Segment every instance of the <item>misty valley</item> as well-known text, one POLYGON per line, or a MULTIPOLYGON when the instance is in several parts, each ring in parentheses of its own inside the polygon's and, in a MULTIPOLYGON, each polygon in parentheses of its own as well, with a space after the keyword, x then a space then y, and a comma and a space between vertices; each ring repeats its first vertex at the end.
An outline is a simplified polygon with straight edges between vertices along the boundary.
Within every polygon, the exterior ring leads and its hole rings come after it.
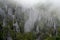
POLYGON ((43 4, 43 3, 38 5, 38 4, 35 5, 31 7, 24 7, 24 6, 11 3, 7 2, 9 3, 1 1, 0 2, 0 40, 60 40, 60 7, 57 7, 52 4, 48 3, 43 4))

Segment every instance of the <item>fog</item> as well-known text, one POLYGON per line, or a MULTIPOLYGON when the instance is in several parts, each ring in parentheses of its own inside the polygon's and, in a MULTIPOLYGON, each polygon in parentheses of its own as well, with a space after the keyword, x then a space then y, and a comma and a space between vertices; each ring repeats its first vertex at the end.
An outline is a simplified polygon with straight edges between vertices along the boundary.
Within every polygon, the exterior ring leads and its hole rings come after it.
MULTIPOLYGON (((46 20, 52 21, 52 20, 55 21, 54 18, 56 18, 57 17, 60 20, 59 16, 60 17, 60 5, 59 4, 60 4, 60 1, 59 0, 14 0, 12 1, 12 0, 0 0, 0 1, 4 2, 4 4, 8 4, 9 5, 9 4, 12 4, 17 6, 21 6, 22 7, 22 12, 24 12, 24 14, 28 16, 28 19, 27 18, 24 26, 24 30, 25 32, 30 32, 32 28, 33 29, 34 28, 34 24, 37 20, 40 21, 42 17, 45 18, 46 20), (26 14, 25 12, 27 12, 26 14), (26 11, 27 10, 27 11, 26 11), (53 12, 53 13, 52 13, 53 12)), ((52 23, 53 23, 53 22, 52 23)))
POLYGON ((21 36, 22 36, 22 40, 26 37, 24 36, 27 36, 27 38, 25 39, 29 40, 30 36, 29 34, 31 34, 34 36, 36 35, 38 37, 34 37, 34 39, 35 40, 36 39, 37 40, 41 40, 45 38, 43 37, 44 35, 48 37, 49 36, 50 37, 55 36, 56 36, 57 32, 58 34, 57 28, 60 27, 60 7, 59 3, 60 5, 60 0, 0 0, 0 27, 1 25, 0 29, 2 34, 4 38, 2 38, 3 40, 7 39, 8 40, 13 40, 14 38, 14 40, 18 39, 21 40, 20 37, 21 36), (50 33, 51 35, 53 36, 50 36, 50 33), (43 34, 42 36, 40 35, 43 34), (2 32, 3 30, 3 34, 2 32), (5 32, 6 30, 6 34, 5 32), (25 35, 27 34, 29 35, 25 35), (51 33, 50 32, 51 30, 51 33), (45 35, 46 34, 48 35, 45 35), (29 36, 29 39, 28 37, 29 36))
MULTIPOLYGON (((23 8, 28 9, 29 9, 28 14, 29 17, 27 21, 26 22, 24 28, 25 26, 25 32, 30 32, 32 28, 33 29, 34 28, 34 24, 37 20, 41 20, 41 17, 43 17, 47 20, 52 21, 53 20, 55 23, 55 19, 54 18, 58 17, 56 18, 60 19, 59 17, 60 13, 59 14, 60 7, 59 9, 60 5, 58 5, 60 2, 59 0, 48 0, 50 1, 46 0, 36 0, 38 1, 34 0, 20 0, 20 2, 18 2, 18 0, 16 1, 21 4, 23 8), (52 12, 53 12, 53 13, 52 14, 52 12)), ((54 22, 52 22, 52 23, 53 23, 54 22)))

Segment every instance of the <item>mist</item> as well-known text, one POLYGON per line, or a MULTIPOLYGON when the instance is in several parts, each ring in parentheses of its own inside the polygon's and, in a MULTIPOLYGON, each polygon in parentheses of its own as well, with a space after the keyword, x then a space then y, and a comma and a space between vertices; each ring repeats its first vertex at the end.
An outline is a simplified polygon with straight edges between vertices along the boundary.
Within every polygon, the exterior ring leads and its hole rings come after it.
POLYGON ((0 5, 0 23, 1 21, 0 25, 2 28, 2 29, 1 33, 3 30, 4 34, 6 30, 6 35, 5 34, 3 39, 12 40, 12 39, 17 40, 15 39, 19 40, 17 39, 22 40, 20 39, 21 37, 19 36, 23 36, 22 39, 23 40, 25 37, 26 36, 28 37, 25 39, 29 40, 28 35, 30 37, 32 33, 32 36, 33 34, 32 39, 34 37, 36 39, 33 40, 37 39, 35 40, 41 40, 45 38, 43 36, 48 36, 46 37, 50 36, 49 37, 55 36, 55 38, 57 34, 58 36, 58 29, 56 28, 60 27, 60 4, 59 6, 60 2, 59 0, 0 0, 1 5, 0 3, 1 7, 0 5), (38 37, 35 37, 33 36, 37 36, 38 37), (51 34, 50 32, 51 30, 51 34), (4 37, 6 36, 6 38, 4 37), (42 34, 42 37, 41 35, 42 34))
POLYGON ((23 7, 22 8, 22 12, 24 12, 24 14, 28 16, 28 20, 27 18, 26 20, 24 28, 25 33, 26 32, 30 32, 32 28, 33 29, 34 28, 34 24, 37 20, 40 21, 42 17, 46 19, 47 20, 51 21, 53 19, 57 17, 60 21, 60 17, 59 19, 60 15, 60 12, 59 14, 60 11, 59 12, 60 9, 60 5, 57 4, 60 4, 60 1, 58 0, 12 0, 14 1, 10 0, 6 0, 5 3, 7 4, 8 2, 9 4, 13 3, 14 4, 15 2, 15 5, 23 7), (51 12, 56 12, 54 13, 51 12), (25 11, 26 10, 28 11, 25 11), (28 13, 25 13, 26 12, 28 13), (6 3, 6 2, 7 2, 7 3, 6 3))
MULTIPOLYGON (((59 9, 60 5, 58 5, 60 2, 59 0, 48 0, 50 1, 46 0, 36 0, 38 1, 34 0, 27 0, 23 1, 25 0, 19 0, 21 1, 17 0, 17 2, 21 4, 24 9, 22 10, 26 9, 28 12, 27 13, 28 15, 27 16, 29 17, 25 23, 25 27, 24 25, 25 29, 24 27, 25 31, 25 32, 29 32, 34 28, 34 24, 37 20, 40 21, 42 17, 49 21, 52 21, 52 20, 55 21, 54 18, 56 18, 56 17, 60 20, 59 16, 60 14, 59 12, 60 8, 59 9), (28 9, 29 9, 29 10, 28 11, 28 9), (53 13, 52 14, 52 12, 53 12, 53 13)), ((52 22, 52 23, 53 23, 54 22, 52 22)))

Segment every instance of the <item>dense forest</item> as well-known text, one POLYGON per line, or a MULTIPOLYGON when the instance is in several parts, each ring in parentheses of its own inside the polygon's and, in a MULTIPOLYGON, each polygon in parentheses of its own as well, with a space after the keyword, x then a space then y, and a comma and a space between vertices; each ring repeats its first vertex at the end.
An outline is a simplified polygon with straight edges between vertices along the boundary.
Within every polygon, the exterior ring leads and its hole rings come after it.
MULTIPOLYGON (((28 14, 31 9, 33 12, 32 8, 28 9, 23 12, 22 9, 24 9, 20 6, 13 5, 13 6, 10 4, 5 4, 0 2, 0 40, 60 40, 60 21, 57 17, 53 17, 52 20, 53 21, 50 21, 47 19, 43 17, 41 17, 41 20, 37 20, 34 22, 34 26, 31 30, 30 32, 25 32, 24 26, 25 28, 25 23, 27 20, 29 18, 27 12, 28 14)), ((44 6, 42 6, 41 10, 44 9, 42 10, 47 10, 42 7, 44 6)), ((50 13, 56 13, 54 11, 50 13)), ((33 15, 34 15, 34 14, 33 13, 33 15)), ((39 16, 38 15, 38 17, 39 17, 39 16)), ((34 20, 33 19, 33 21, 34 21, 34 20)))

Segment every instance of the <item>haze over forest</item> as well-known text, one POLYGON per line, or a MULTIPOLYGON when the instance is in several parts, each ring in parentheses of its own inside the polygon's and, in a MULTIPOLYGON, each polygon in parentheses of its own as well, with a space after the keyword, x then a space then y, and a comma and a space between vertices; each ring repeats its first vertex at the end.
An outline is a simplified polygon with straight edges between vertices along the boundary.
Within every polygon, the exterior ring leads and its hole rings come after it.
POLYGON ((60 2, 59 0, 0 0, 0 32, 1 30, 0 35, 0 40, 60 40, 60 4, 59 6, 60 2))

